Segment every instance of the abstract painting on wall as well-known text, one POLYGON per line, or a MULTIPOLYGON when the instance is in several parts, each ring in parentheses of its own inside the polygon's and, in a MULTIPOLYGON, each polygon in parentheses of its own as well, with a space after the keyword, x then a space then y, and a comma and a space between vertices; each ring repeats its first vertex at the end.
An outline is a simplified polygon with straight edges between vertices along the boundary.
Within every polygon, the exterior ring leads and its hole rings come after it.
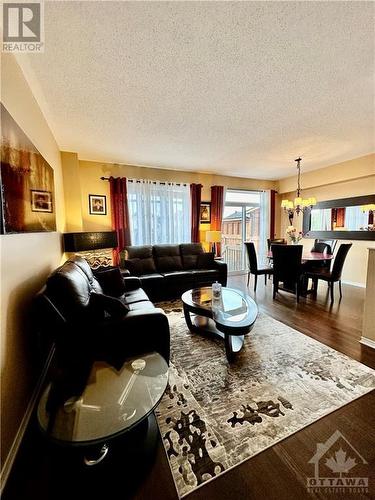
POLYGON ((1 174, 0 178, 1 188, 1 234, 52 231, 56 231, 56 221, 54 191, 54 173, 52 168, 43 157, 14 120, 5 107, 1 103, 1 174))

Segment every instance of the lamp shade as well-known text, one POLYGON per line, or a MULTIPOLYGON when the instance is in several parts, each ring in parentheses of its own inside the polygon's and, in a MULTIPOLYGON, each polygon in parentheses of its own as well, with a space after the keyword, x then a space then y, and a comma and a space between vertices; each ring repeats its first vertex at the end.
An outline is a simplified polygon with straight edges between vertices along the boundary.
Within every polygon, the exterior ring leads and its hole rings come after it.
POLYGON ((221 231, 207 231, 206 234, 206 242, 214 243, 219 242, 221 242, 221 231))
POLYGON ((89 250, 95 250, 107 248, 113 248, 117 246, 117 235, 115 231, 110 231, 106 232, 87 232, 65 233, 63 234, 64 250, 66 252, 77 252, 89 250))

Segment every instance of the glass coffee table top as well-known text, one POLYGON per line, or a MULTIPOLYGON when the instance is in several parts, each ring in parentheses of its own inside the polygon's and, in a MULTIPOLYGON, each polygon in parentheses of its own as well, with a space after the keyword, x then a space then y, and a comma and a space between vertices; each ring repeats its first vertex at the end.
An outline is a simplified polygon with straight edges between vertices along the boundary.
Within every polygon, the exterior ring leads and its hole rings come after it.
POLYGON ((94 362, 86 387, 81 395, 61 402, 53 411, 49 409, 48 400, 51 389, 51 384, 46 388, 38 405, 38 421, 43 431, 52 439, 72 444, 78 444, 99 442, 128 430, 147 417, 153 410, 159 402, 166 388, 168 381, 168 365, 162 356, 155 352, 127 359, 119 371, 104 362, 94 362))
POLYGON ((235 289, 223 287, 220 299, 213 298, 211 287, 202 287, 185 292, 182 297, 182 301, 193 307, 200 309, 204 309, 212 312, 212 316, 216 323, 229 327, 233 326, 233 328, 239 327, 245 324, 252 324, 256 318, 258 310, 256 304, 251 298, 240 291, 235 289))
POLYGON ((236 355, 242 348, 244 344, 244 336, 250 332, 256 320, 258 312, 258 307, 253 299, 241 291, 236 289, 224 287, 221 288, 221 294, 217 297, 213 297, 212 287, 202 287, 186 291, 181 297, 183 304, 184 314, 186 323, 190 332, 223 339, 225 343, 226 356, 229 362, 233 361, 236 355))

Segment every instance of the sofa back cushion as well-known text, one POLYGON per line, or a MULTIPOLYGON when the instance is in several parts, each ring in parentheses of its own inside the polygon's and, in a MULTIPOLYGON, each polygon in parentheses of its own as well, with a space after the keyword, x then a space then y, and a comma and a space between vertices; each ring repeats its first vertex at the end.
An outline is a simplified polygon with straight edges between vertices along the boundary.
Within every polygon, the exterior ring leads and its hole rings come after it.
POLYGON ((160 272, 164 272, 179 271, 183 270, 182 262, 179 245, 154 245, 153 249, 153 253, 157 271, 160 272))
POLYGON ((215 266, 215 259, 214 261, 215 254, 212 252, 207 252, 199 255, 198 258, 197 265, 197 269, 213 269, 215 266))
POLYGON ((67 261, 50 275, 47 281, 47 295, 66 319, 86 316, 91 316, 90 297, 92 292, 102 293, 103 291, 99 283, 94 276, 87 262, 80 257, 77 256, 67 261))
POLYGON ((191 243, 189 244, 180 244, 180 253, 181 253, 183 269, 186 270, 193 269, 197 269, 198 263, 198 256, 204 253, 201 243, 191 243))
POLYGON ((153 256, 153 247, 150 245, 145 245, 141 246, 129 246, 125 247, 125 259, 124 264, 125 268, 129 270, 132 275, 139 276, 147 274, 151 274, 156 272, 155 262, 153 256))

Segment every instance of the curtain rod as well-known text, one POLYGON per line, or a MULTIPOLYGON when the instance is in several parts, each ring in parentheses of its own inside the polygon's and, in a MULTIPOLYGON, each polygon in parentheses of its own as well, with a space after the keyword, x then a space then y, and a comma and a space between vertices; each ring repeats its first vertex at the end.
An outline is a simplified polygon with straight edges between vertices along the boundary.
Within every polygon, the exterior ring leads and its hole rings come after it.
MULTIPOLYGON (((156 184, 158 183, 162 185, 166 185, 166 184, 170 185, 174 184, 178 186, 187 186, 187 184, 185 183, 181 184, 181 183, 160 182, 156 181, 147 181, 149 182, 153 182, 151 183, 156 184)), ((133 183, 133 182, 140 183, 144 181, 142 180, 127 179, 127 181, 133 183)), ((100 177, 101 180, 109 181, 111 179, 108 177, 100 177)))

